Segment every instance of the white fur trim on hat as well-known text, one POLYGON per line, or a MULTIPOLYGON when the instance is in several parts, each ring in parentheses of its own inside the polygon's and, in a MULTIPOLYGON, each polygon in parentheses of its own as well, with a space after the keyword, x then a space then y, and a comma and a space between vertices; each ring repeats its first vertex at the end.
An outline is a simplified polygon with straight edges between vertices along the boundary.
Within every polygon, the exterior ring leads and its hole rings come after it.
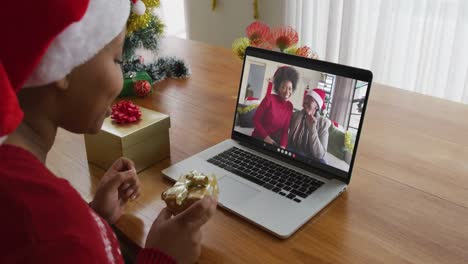
POLYGON ((51 44, 38 65, 27 81, 25 87, 44 85, 62 79, 76 67, 84 63, 89 60, 99 52, 102 48, 113 40, 123 29, 130 13, 130 0, 90 0, 87 10, 81 21, 72 24, 61 33, 57 37, 51 44))
POLYGON ((322 109, 324 102, 320 95, 317 93, 312 89, 308 91, 307 95, 310 96, 317 102, 319 109, 322 109))

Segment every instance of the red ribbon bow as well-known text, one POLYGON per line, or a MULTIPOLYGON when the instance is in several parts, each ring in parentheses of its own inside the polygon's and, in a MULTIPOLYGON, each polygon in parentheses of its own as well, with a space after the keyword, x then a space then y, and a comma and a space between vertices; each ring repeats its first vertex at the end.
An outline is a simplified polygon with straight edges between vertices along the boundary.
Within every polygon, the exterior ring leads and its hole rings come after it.
POLYGON ((112 105, 112 110, 111 119, 112 119, 118 124, 134 123, 135 122, 141 119, 141 112, 139 107, 132 102, 124 100, 112 105))

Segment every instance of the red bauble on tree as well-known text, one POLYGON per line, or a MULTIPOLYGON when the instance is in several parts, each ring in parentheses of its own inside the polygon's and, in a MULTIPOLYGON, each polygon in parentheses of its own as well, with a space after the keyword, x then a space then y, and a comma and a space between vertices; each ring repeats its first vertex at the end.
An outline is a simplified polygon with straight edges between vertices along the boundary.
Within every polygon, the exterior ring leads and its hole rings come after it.
POLYGON ((146 80, 139 80, 134 83, 134 91, 136 95, 140 97, 144 97, 150 93, 151 89, 151 84, 146 80))

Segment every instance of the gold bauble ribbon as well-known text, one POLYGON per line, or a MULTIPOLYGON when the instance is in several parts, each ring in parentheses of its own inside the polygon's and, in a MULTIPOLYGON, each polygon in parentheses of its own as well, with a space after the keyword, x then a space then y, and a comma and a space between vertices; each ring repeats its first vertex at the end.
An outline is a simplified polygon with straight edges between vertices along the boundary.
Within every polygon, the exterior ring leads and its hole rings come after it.
POLYGON ((211 194, 217 197, 218 191, 218 187, 216 178, 214 175, 210 176, 204 175, 201 173, 194 170, 187 173, 189 174, 184 175, 178 180, 174 186, 165 191, 162 195, 162 199, 165 200, 170 197, 175 197, 176 204, 181 206, 184 201, 189 195, 191 191, 201 191, 202 197, 206 194, 211 194))

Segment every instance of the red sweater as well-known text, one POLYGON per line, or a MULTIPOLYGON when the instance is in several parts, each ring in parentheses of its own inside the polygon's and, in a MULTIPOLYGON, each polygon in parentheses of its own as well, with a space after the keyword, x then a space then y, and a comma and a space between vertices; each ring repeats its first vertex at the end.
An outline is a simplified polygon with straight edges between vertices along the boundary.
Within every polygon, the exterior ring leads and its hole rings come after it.
MULTIPOLYGON (((97 263, 101 264, 114 263, 124 263, 120 251, 118 241, 107 222, 95 213, 68 182, 55 176, 37 159, 29 152, 21 148, 9 145, 0 145, 0 207, 2 211, 2 217, 0 217, 0 263, 97 263)), ((137 258, 137 263, 175 263, 172 258, 155 249, 142 249, 137 258)))
POLYGON ((269 136, 275 140, 280 139, 279 143, 282 147, 286 147, 288 142, 288 133, 290 121, 293 110, 293 106, 291 102, 285 101, 275 94, 271 94, 266 96, 262 101, 256 111, 253 120, 255 127, 252 136, 263 139, 268 136, 269 136))

